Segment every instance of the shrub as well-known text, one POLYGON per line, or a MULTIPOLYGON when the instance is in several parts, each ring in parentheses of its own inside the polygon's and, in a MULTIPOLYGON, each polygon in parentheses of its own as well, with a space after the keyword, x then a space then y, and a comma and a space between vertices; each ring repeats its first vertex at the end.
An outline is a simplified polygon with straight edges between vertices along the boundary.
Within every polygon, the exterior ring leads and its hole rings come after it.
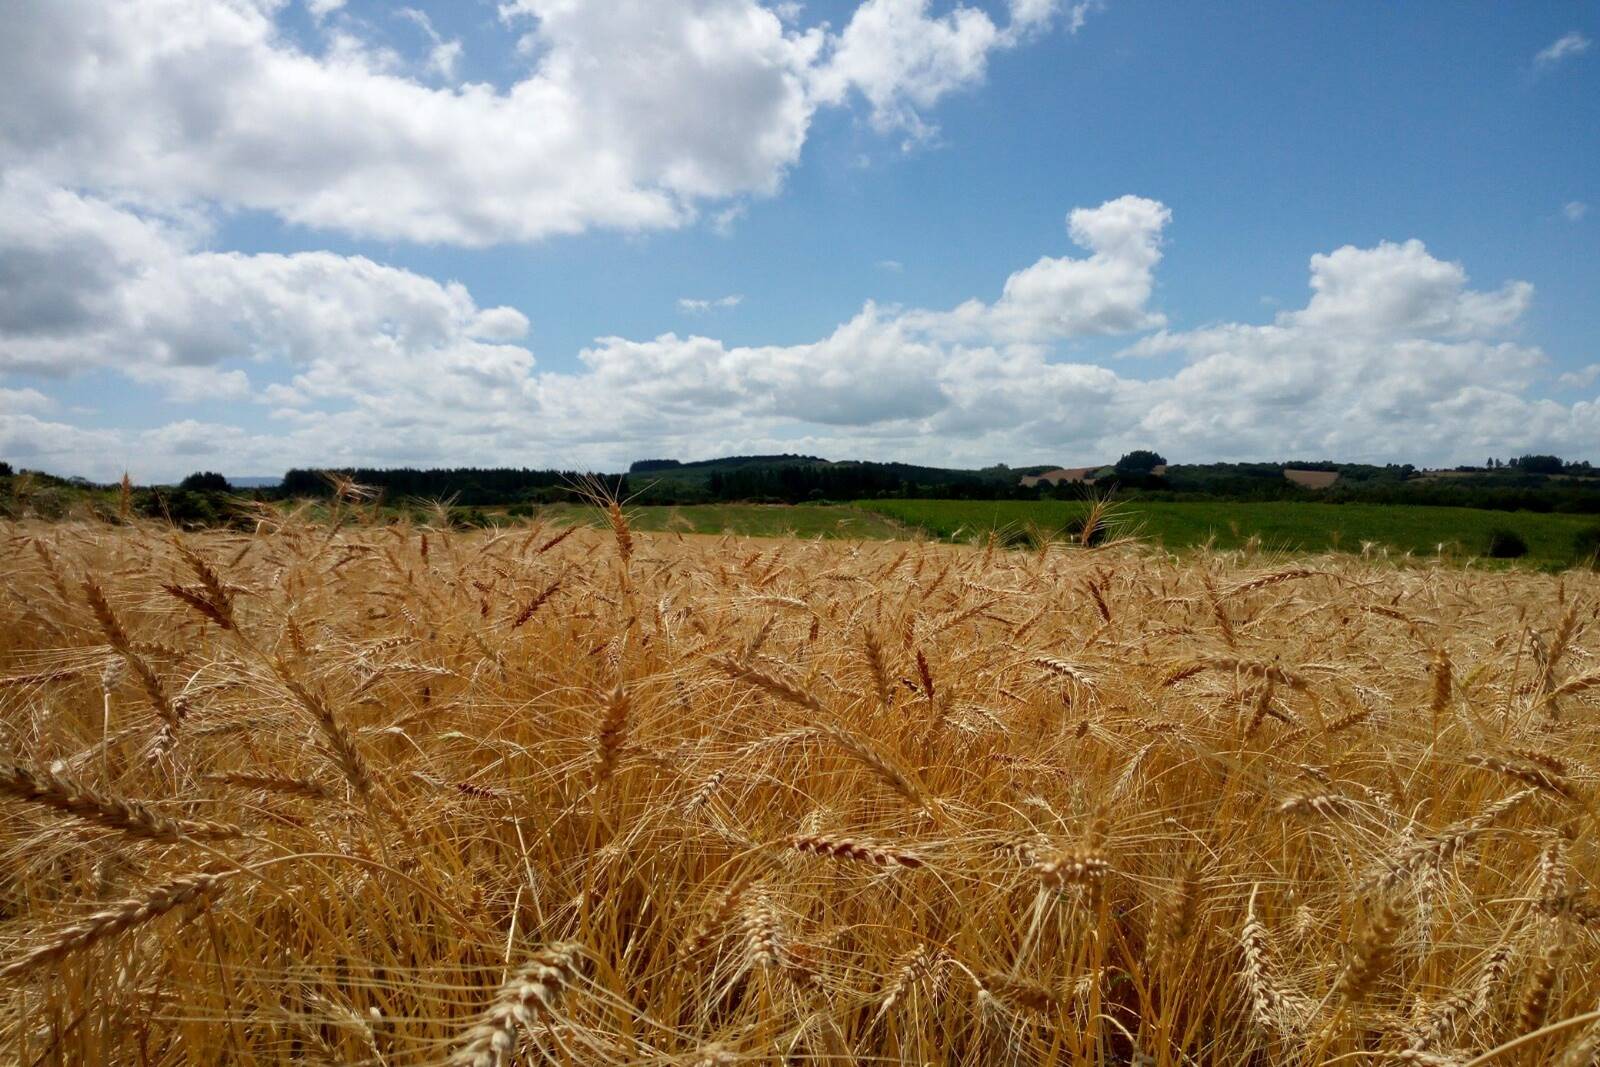
POLYGON ((1574 536, 1571 562, 1576 566, 1600 569, 1600 526, 1592 526, 1578 531, 1574 536))
POLYGON ((1486 553, 1489 557, 1499 559, 1510 559, 1524 557, 1528 552, 1528 547, 1522 536, 1515 531, 1507 528, 1496 528, 1489 533, 1486 549, 1486 553))
POLYGON ((1562 472, 1564 464, 1560 457, 1552 455, 1535 455, 1531 454, 1518 457, 1512 461, 1512 465, 1527 473, 1554 474, 1562 472))
POLYGON ((181 490, 193 492, 215 492, 226 493, 231 491, 231 486, 223 475, 210 471, 199 471, 190 474, 181 481, 178 487, 181 490))
MULTIPOLYGON (((1086 521, 1086 517, 1074 517, 1066 522, 1062 528, 1061 533, 1066 540, 1076 544, 1082 544, 1084 540, 1083 534, 1086 521)), ((1106 524, 1103 520, 1097 522, 1094 528, 1089 534, 1088 541, 1089 546, 1097 546, 1105 542, 1108 536, 1108 529, 1106 524)))
POLYGON ((145 516, 164 520, 185 527, 197 527, 215 525, 224 514, 219 507, 219 498, 207 493, 197 493, 182 489, 152 489, 147 493, 135 498, 135 510, 145 516))
POLYGON ((1152 450, 1140 449, 1124 454, 1116 463, 1115 468, 1118 473, 1149 473, 1157 466, 1163 465, 1167 462, 1164 456, 1152 450))

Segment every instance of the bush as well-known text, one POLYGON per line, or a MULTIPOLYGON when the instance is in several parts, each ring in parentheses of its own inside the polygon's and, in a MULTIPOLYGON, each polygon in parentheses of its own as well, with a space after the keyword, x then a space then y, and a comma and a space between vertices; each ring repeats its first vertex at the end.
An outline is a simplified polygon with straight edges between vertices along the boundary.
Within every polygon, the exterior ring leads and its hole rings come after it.
POLYGON ((162 519, 183 527, 201 527, 215 525, 224 516, 218 505, 220 499, 208 493, 198 493, 180 489, 173 490, 151 489, 148 494, 135 498, 135 508, 141 514, 149 517, 162 519))
POLYGON ((1558 456, 1538 454, 1520 456, 1512 461, 1512 465, 1527 473, 1552 474, 1562 473, 1564 461, 1558 456))
MULTIPOLYGON (((1084 517, 1073 517, 1063 527, 1061 533, 1069 541, 1076 544, 1084 543, 1084 528, 1086 520, 1084 517)), ((1108 530, 1105 522, 1101 520, 1089 534, 1088 541, 1089 546, 1097 546, 1105 542, 1108 536, 1108 530)))
POLYGON ((181 490, 193 492, 215 492, 226 493, 231 491, 231 486, 223 475, 210 471, 199 471, 191 474, 184 478, 177 488, 181 490))
POLYGON ((1124 454, 1114 466, 1118 473, 1149 473, 1157 466, 1166 464, 1166 458, 1153 450, 1140 449, 1124 454))
POLYGON ((1593 526, 1578 531, 1573 538, 1572 563, 1576 566, 1600 569, 1600 526, 1593 526))
POLYGON ((1528 553, 1528 547, 1522 536, 1515 531, 1507 528, 1496 528, 1489 533, 1486 553, 1489 557, 1499 559, 1511 559, 1523 557, 1528 553))

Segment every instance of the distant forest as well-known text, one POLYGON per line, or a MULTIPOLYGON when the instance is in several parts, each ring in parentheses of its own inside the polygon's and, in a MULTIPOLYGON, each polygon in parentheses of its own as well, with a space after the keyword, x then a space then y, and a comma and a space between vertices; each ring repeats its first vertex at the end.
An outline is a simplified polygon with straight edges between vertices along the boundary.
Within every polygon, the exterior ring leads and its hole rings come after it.
MULTIPOLYGON (((664 459, 640 460, 624 475, 602 476, 608 485, 637 504, 685 504, 737 502, 786 504, 892 498, 971 499, 1077 499, 1090 492, 1156 500, 1252 501, 1282 500, 1459 506, 1489 509, 1600 513, 1600 470, 1550 456, 1530 456, 1444 472, 1423 472, 1408 464, 1373 465, 1312 461, 1268 463, 1166 464, 1154 452, 1137 452, 1095 472, 1091 483, 1023 485, 1023 476, 1048 471, 1047 467, 1012 468, 1000 466, 971 470, 859 461, 832 461, 813 456, 784 454, 730 457, 687 463, 664 459), (1310 489, 1286 479, 1284 469, 1336 472, 1339 480, 1326 489, 1310 489)), ((337 473, 383 492, 387 498, 448 499, 469 507, 505 507, 581 499, 576 487, 583 475, 574 471, 457 468, 453 469, 351 469, 337 473)), ((275 493, 293 498, 331 493, 329 480, 319 472, 292 469, 275 493)))
MULTIPOLYGON (((137 488, 132 500, 140 511, 199 524, 223 517, 239 496, 267 501, 331 496, 338 479, 366 487, 387 504, 419 507, 435 501, 525 515, 538 505, 584 499, 583 480, 594 477, 634 504, 697 504, 731 502, 786 504, 901 498, 988 500, 1074 499, 1111 493, 1122 499, 1221 501, 1295 500, 1406 505, 1435 505, 1545 512, 1600 513, 1600 470, 1553 456, 1530 455, 1446 471, 1421 471, 1408 464, 1370 465, 1329 462, 1169 464, 1156 452, 1141 450, 1081 475, 1085 480, 1024 485, 1024 478, 1053 470, 1048 467, 960 469, 859 461, 831 461, 815 456, 788 454, 739 456, 692 462, 663 459, 640 460, 627 473, 593 476, 574 470, 511 468, 355 468, 330 471, 291 469, 277 487, 232 487, 223 475, 201 470, 174 486, 137 488), (1285 470, 1336 472, 1337 482, 1319 490, 1286 478, 1285 470)), ((96 489, 88 482, 29 472, 19 474, 0 462, 0 513, 8 497, 54 487, 96 489)))

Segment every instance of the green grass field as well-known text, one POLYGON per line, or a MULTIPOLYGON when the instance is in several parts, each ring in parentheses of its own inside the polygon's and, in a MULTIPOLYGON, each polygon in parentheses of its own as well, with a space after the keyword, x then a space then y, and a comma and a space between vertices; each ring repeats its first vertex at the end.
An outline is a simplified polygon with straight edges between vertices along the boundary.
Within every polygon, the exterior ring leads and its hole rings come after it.
MULTIPOLYGON (((1292 502, 1230 503, 1131 502, 1114 506, 1118 530, 1177 549, 1212 541, 1218 548, 1235 548, 1257 535, 1264 548, 1298 552, 1334 550, 1360 551, 1366 541, 1397 551, 1432 557, 1444 546, 1446 553, 1459 558, 1483 554, 1492 530, 1503 528, 1517 532, 1528 544, 1527 564, 1552 565, 1570 562, 1576 533, 1600 525, 1600 516, 1507 512, 1445 507, 1319 504, 1292 502)), ((861 502, 860 506, 941 538, 964 540, 995 530, 1026 529, 1031 525, 1048 532, 1057 530, 1086 511, 1084 502, 893 500, 861 502)))
MULTIPOLYGON (((883 539, 906 535, 908 529, 882 513, 847 505, 794 505, 721 504, 676 506, 632 506, 627 509, 631 525, 643 531, 709 534, 731 533, 750 536, 811 538, 818 536, 863 539, 883 539)), ((573 505, 551 505, 538 510, 541 518, 563 524, 581 522, 593 525, 604 524, 604 517, 593 507, 573 505)))
MULTIPOLYGON (((1416 506, 1340 505, 1287 502, 1237 503, 1128 502, 1114 506, 1116 530, 1177 550, 1210 542, 1220 548, 1237 548, 1256 536, 1264 549, 1288 552, 1361 551, 1365 542, 1381 546, 1396 554, 1433 557, 1441 551, 1457 561, 1483 555, 1492 529, 1508 529, 1520 534, 1530 549, 1522 563, 1545 567, 1572 563, 1575 534, 1600 526, 1600 517, 1416 506)), ((853 505, 750 505, 640 506, 627 509, 634 526, 640 530, 773 537, 832 537, 877 539, 923 535, 950 540, 973 540, 993 531, 1036 529, 1052 535, 1087 509, 1082 502, 894 500, 859 502, 853 505)), ((605 520, 593 508, 555 504, 538 512, 546 522, 599 524, 605 520)))

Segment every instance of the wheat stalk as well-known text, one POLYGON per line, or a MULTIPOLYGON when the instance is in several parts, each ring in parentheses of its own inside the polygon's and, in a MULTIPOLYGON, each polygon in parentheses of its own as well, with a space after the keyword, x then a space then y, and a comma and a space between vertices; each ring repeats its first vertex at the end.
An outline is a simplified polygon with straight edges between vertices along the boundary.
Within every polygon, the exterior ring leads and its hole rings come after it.
POLYGON ((530 1029, 554 1016, 561 996, 576 978, 582 958, 581 947, 573 943, 555 943, 534 953, 505 980, 491 1005, 483 1012, 478 1021, 467 1033, 451 1061, 460 1067, 507 1067, 516 1055, 518 1026, 530 1029))
POLYGON ((102 910, 77 923, 54 932, 46 942, 0 965, 0 980, 8 980, 57 961, 92 945, 215 892, 225 880, 240 872, 215 872, 183 876, 157 886, 143 897, 130 899, 110 908, 102 910))
POLYGON ((0 762, 0 792, 68 814, 88 823, 120 831, 132 836, 172 845, 188 839, 219 839, 240 837, 243 832, 240 827, 206 821, 173 819, 162 815, 137 801, 108 796, 47 769, 32 769, 13 763, 0 762))

